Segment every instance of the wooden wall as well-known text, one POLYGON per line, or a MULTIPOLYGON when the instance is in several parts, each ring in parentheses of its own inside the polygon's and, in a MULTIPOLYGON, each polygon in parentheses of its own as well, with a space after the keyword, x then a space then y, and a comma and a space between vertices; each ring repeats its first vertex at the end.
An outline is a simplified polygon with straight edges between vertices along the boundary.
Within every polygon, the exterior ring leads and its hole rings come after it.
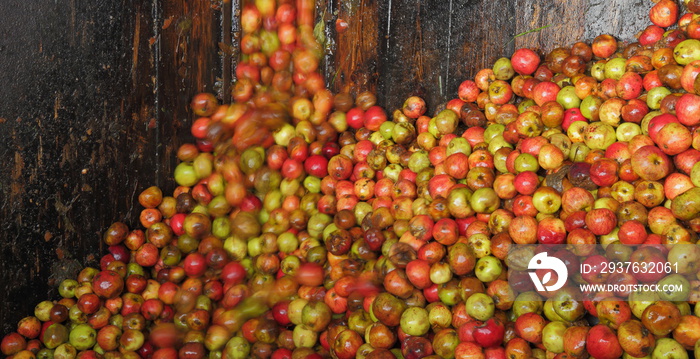
MULTIPOLYGON (((61 0, 39 2, 4 0, 0 6, 0 235, 0 335, 14 329, 18 319, 31 314, 38 301, 57 298, 54 287, 61 279, 73 277, 84 265, 96 265, 103 251, 101 232, 118 219, 136 227, 139 210, 136 198, 140 191, 155 184, 170 192, 174 186, 170 177, 175 164, 174 152, 180 143, 191 140, 187 131, 192 117, 187 109, 190 98, 199 91, 212 91, 227 99, 236 58, 237 0, 129 0, 95 1, 61 0)), ((377 91, 380 104, 390 110, 401 105, 407 95, 421 94, 432 108, 454 97, 459 83, 502 56, 508 56, 515 47, 533 47, 543 52, 606 32, 627 40, 647 25, 646 14, 652 2, 645 0, 529 0, 452 0, 438 1, 378 0, 319 1, 319 20, 325 21, 328 38, 325 69, 328 81, 334 90, 377 91), (344 18, 350 26, 346 33, 334 34, 335 19, 344 18), (513 39, 514 35, 544 26, 548 28, 513 39)))

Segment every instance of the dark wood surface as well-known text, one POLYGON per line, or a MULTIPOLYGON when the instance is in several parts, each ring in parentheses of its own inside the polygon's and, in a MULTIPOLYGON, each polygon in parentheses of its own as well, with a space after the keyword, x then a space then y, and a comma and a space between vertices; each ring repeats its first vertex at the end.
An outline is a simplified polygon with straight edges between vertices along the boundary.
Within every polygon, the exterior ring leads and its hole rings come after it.
POLYGON ((603 33, 609 33, 624 41, 634 41, 634 35, 648 25, 648 12, 653 2, 645 0, 629 0, 509 1, 456 0, 434 1, 386 0, 359 0, 347 1, 335 0, 336 17, 347 20, 349 27, 346 33, 336 35, 335 68, 333 90, 356 93, 366 90, 377 90, 379 102, 389 109, 400 107, 407 96, 413 94, 421 95, 432 108, 455 97, 458 86, 464 79, 471 78, 481 68, 492 65, 498 58, 511 55, 515 48, 529 47, 544 55, 556 47, 570 45, 577 41, 590 40, 603 33))
MULTIPOLYGON (((176 163, 174 153, 180 143, 191 140, 187 132, 192 118, 188 110, 189 99, 199 91, 212 91, 227 99, 236 58, 237 1, 191 0, 134 0, 92 1, 62 0, 39 2, 3 0, 0 9, 0 160, 0 335, 14 329, 18 320, 32 313, 38 301, 57 298, 55 286, 62 278, 73 277, 84 265, 96 265, 104 250, 100 234, 117 219, 136 227, 140 210, 136 198, 140 191, 154 184, 169 192, 175 187, 170 177, 176 163)), ((542 52, 605 32, 627 41, 647 24, 646 14, 652 3, 646 0, 488 1, 333 0, 327 3, 319 0, 319 20, 325 22, 328 38, 325 74, 333 89, 354 92, 368 90, 377 91, 380 104, 390 110, 401 105, 406 95, 421 94, 432 108, 454 97, 459 83, 502 56, 508 56, 515 47, 529 46, 542 52), (335 35, 333 28, 338 16, 350 24, 348 32, 335 35), (517 34, 548 25, 544 30, 513 38, 517 34)))

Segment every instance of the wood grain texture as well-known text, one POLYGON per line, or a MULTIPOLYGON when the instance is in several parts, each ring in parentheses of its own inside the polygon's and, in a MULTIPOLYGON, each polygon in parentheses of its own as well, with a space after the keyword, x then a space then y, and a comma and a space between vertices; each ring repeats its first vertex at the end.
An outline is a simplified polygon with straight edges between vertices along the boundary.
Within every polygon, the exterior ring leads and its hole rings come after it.
POLYGON ((156 173, 147 169, 159 166, 150 154, 155 147, 155 136, 148 126, 153 115, 153 90, 149 62, 151 58, 148 39, 152 37, 151 8, 149 3, 128 0, 109 2, 82 2, 70 0, 43 3, 39 6, 23 1, 7 0, 2 6, 7 9, 0 24, 0 67, 9 70, 0 72, 4 85, 0 90, 0 141, 0 186, 2 191, 0 245, 0 327, 3 333, 13 328, 21 317, 31 314, 38 301, 56 297, 56 293, 52 286, 65 278, 73 277, 83 265, 97 265, 97 254, 102 252, 101 233, 112 220, 133 220, 138 215, 134 194, 143 186, 156 180, 156 173))
POLYGON ((380 75, 379 70, 379 40, 383 32, 379 27, 379 8, 377 0, 355 0, 345 1, 339 0, 337 7, 338 17, 347 20, 350 28, 341 36, 337 36, 337 44, 335 50, 335 68, 325 75, 329 83, 335 91, 347 91, 355 95, 360 92, 369 90, 376 91, 380 75))
POLYGON ((510 56, 515 48, 529 47, 543 55, 557 47, 570 45, 579 40, 589 41, 599 34, 610 33, 622 41, 634 41, 634 35, 648 25, 648 13, 651 3, 643 0, 590 1, 586 0, 558 1, 531 1, 523 0, 498 2, 478 0, 420 1, 412 0, 400 0, 382 1, 376 8, 377 13, 366 14, 358 10, 371 8, 368 0, 336 1, 339 16, 350 24, 349 30, 342 34, 336 34, 337 44, 335 55, 336 68, 326 75, 329 81, 333 80, 335 90, 343 89, 354 94, 377 84, 378 102, 390 110, 401 106, 407 95, 422 95, 432 110, 455 97, 457 88, 464 79, 472 78, 479 69, 491 66, 499 57, 510 56), (368 30, 378 30, 378 37, 368 30), (379 41, 376 48, 375 39, 379 41))
POLYGON ((622 42, 630 42, 635 41, 634 36, 649 24, 648 17, 649 10, 653 4, 649 1, 639 0, 616 0, 606 1, 573 0, 569 1, 537 2, 522 1, 522 6, 516 5, 519 16, 515 16, 516 24, 516 35, 546 26, 546 28, 516 37, 514 41, 516 48, 528 47, 544 54, 557 47, 570 45, 576 41, 585 41, 589 42, 597 36, 605 33, 613 35, 622 42))
POLYGON ((213 91, 223 71, 220 50, 222 14, 209 0, 188 1, 126 0, 95 3, 63 0, 36 5, 16 0, 9 0, 2 5, 6 9, 0 22, 0 67, 13 70, 0 72, 0 78, 6 86, 0 87, 0 172, 1 203, 0 215, 0 334, 13 330, 18 320, 33 313, 34 306, 42 300, 57 298, 55 284, 66 278, 74 278, 80 268, 88 265, 97 266, 104 249, 100 234, 117 219, 137 228, 140 209, 136 198, 143 189, 157 184, 167 192, 175 188, 171 176, 176 161, 174 153, 179 142, 192 140, 187 136, 192 118, 188 106, 192 95, 200 91, 213 91))
POLYGON ((176 163, 174 160, 177 149, 183 141, 193 142, 189 131, 192 118, 189 103, 193 96, 200 92, 212 92, 223 96, 223 82, 224 66, 222 56, 221 44, 222 9, 213 6, 211 1, 168 0, 160 2, 161 15, 163 22, 158 40, 161 44, 157 72, 159 87, 157 102, 159 113, 156 126, 159 132, 157 155, 162 157, 158 184, 167 193, 171 193, 175 186, 172 176, 176 163))
POLYGON ((459 0, 424 2, 412 0, 394 0, 380 2, 379 7, 367 0, 338 1, 338 17, 349 22, 349 28, 345 33, 335 35, 337 46, 334 50, 336 67, 327 77, 336 90, 344 90, 355 94, 364 90, 377 88, 378 102, 389 109, 400 107, 407 95, 422 95, 432 108, 446 101, 456 90, 459 84, 466 75, 475 72, 479 64, 494 60, 504 54, 505 41, 498 41, 511 35, 515 29, 513 19, 492 15, 513 10, 514 2, 500 2, 459 0), (485 26, 484 19, 491 17, 490 26, 485 26))

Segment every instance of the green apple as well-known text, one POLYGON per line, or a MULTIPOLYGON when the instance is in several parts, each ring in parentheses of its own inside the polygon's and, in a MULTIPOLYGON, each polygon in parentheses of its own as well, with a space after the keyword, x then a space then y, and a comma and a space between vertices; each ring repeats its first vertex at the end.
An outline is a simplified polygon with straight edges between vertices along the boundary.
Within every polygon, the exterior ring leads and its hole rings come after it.
POLYGON ((533 193, 532 198, 533 205, 540 213, 549 214, 554 214, 560 209, 562 200, 561 196, 557 190, 551 187, 544 186, 540 187, 533 193))
POLYGON ((75 349, 82 351, 87 350, 93 347, 96 343, 97 331, 87 324, 79 324, 71 329, 69 336, 69 341, 71 345, 75 347, 75 349))
POLYGON ((571 322, 578 320, 585 314, 585 309, 581 301, 575 299, 582 296, 574 287, 564 287, 556 292, 552 298, 553 308, 554 310, 564 321, 571 322))
POLYGON ((410 307, 402 313, 400 321, 400 326, 404 333, 414 336, 421 336, 426 334, 430 330, 429 313, 425 308, 417 307, 410 307))
POLYGON ((553 321, 557 321, 566 322, 566 320, 561 317, 554 308, 554 303, 553 298, 549 298, 544 302, 543 311, 544 315, 548 320, 553 321))
POLYGON ((682 274, 671 274, 661 279, 658 283, 659 289, 658 293, 661 300, 672 301, 674 302, 687 300, 690 292, 690 283, 682 274))
POLYGON ((611 125, 600 122, 594 122, 585 127, 584 132, 584 143, 591 149, 597 149, 604 150, 613 143, 617 141, 615 129, 611 125))
POLYGON ((680 65, 686 65, 696 60, 700 60, 700 40, 694 39, 688 39, 683 41, 682 41, 675 46, 673 50, 674 60, 680 65))
POLYGON ((471 207, 475 212, 480 213, 491 213, 498 209, 500 205, 500 199, 495 191, 491 188, 487 187, 477 189, 471 196, 470 199, 470 203, 471 207))
POLYGON ((695 186, 700 187, 700 162, 696 162, 691 169, 690 175, 691 181, 695 186))
POLYGON ((656 342, 655 348, 652 352, 652 359, 688 359, 689 357, 687 352, 683 346, 675 340, 671 338, 659 338, 656 342))
POLYGON ((466 302, 466 306, 467 314, 474 318, 478 320, 485 321, 494 316, 495 308, 495 303, 491 297, 484 293, 475 293, 469 297, 466 302))
POLYGON ((545 326, 542 331, 542 342, 547 350, 553 353, 562 353, 564 350, 564 334, 568 326, 564 322, 556 321, 552 321, 545 326))
POLYGON ((523 314, 531 312, 539 314, 543 313, 544 300, 537 292, 533 291, 529 291, 518 294, 514 302, 512 307, 513 313, 516 318, 523 314))
POLYGON ((637 124, 632 122, 624 122, 617 127, 616 132, 616 136, 619 141, 629 142, 633 137, 642 133, 641 127, 637 124))
POLYGON ((503 266, 500 259, 490 255, 489 255, 479 258, 475 267, 475 274, 477 278, 481 281, 485 283, 491 282, 496 279, 500 276, 503 270, 503 266))
POLYGON ((528 171, 537 172, 539 169, 539 163, 537 158, 531 154, 527 153, 520 153, 516 158, 514 162, 514 167, 517 173, 528 171))

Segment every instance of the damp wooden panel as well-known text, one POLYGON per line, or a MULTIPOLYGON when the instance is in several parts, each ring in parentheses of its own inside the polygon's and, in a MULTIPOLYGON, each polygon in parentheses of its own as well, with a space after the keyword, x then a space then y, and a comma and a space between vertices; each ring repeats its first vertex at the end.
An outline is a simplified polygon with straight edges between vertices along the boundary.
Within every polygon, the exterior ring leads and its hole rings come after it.
POLYGON ((614 35, 622 42, 634 41, 634 35, 648 25, 648 12, 653 2, 640 0, 628 0, 513 1, 448 0, 444 1, 390 0, 381 1, 364 0, 335 0, 336 17, 348 22, 348 31, 334 35, 338 50, 334 52, 335 72, 326 76, 336 80, 335 90, 343 90, 355 94, 368 89, 378 90, 378 102, 389 110, 400 107, 408 95, 422 95, 432 110, 454 98, 459 84, 465 79, 472 78, 480 68, 491 66, 498 58, 511 55, 515 48, 530 47, 543 56, 556 47, 567 46, 582 40, 590 42, 597 35, 607 33, 614 35))
POLYGON ((174 153, 181 142, 193 140, 188 136, 192 116, 188 108, 191 97, 199 91, 222 92, 228 87, 222 84, 225 79, 230 82, 233 63, 231 53, 220 49, 232 48, 233 4, 208 1, 127 0, 90 2, 62 0, 41 3, 7 0, 0 6, 0 79, 3 84, 0 88, 0 186, 0 334, 15 329, 19 319, 33 313, 34 306, 42 300, 58 298, 56 284, 66 278, 74 278, 82 266, 99 266, 99 259, 106 251, 100 238, 103 232, 113 221, 122 221, 138 229, 138 194, 149 186, 158 185, 171 194, 174 187, 171 174, 176 162, 174 153))

